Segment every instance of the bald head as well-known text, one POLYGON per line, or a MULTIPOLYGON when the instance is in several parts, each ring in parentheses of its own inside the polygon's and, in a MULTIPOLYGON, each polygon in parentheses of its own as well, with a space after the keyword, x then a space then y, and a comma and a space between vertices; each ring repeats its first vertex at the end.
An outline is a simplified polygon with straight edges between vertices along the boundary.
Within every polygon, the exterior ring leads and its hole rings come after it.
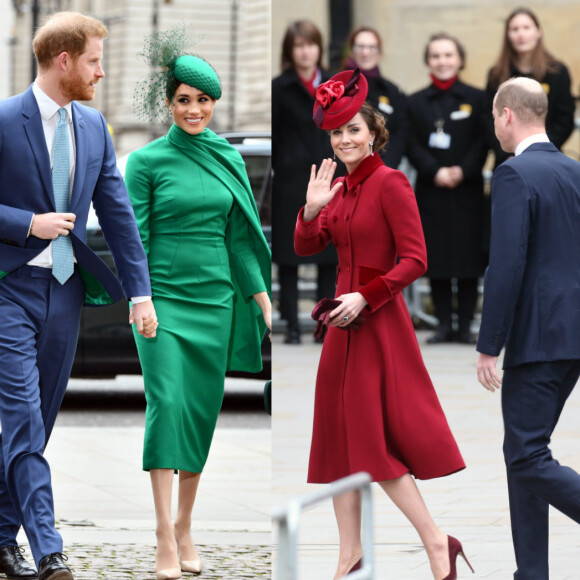
POLYGON ((546 93, 539 82, 533 79, 525 77, 516 77, 508 80, 501 84, 496 94, 494 101, 494 114, 500 114, 506 108, 511 109, 519 122, 523 126, 544 126, 548 107, 548 101, 546 93))

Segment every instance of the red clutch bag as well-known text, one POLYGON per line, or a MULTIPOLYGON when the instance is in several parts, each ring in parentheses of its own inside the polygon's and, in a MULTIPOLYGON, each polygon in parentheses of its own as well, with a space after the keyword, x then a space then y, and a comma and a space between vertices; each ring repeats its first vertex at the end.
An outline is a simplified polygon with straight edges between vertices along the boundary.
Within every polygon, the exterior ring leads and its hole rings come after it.
MULTIPOLYGON (((316 304, 311 314, 312 319, 317 322, 313 335, 318 340, 323 340, 327 332, 330 319, 330 313, 341 304, 341 301, 334 299, 324 298, 316 304)), ((343 330, 358 329, 364 323, 364 318, 358 315, 351 323, 344 327, 336 327, 343 330)))

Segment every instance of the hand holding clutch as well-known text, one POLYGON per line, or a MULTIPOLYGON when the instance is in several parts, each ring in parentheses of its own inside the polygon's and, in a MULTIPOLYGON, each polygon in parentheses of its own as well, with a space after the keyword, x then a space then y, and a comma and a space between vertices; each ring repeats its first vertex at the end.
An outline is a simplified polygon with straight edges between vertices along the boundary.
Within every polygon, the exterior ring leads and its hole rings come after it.
MULTIPOLYGON (((330 320, 330 312, 341 305, 341 301, 334 299, 324 298, 317 303, 311 314, 312 319, 317 322, 314 332, 314 337, 318 340, 323 340, 326 334, 330 320)), ((343 330, 358 329, 364 323, 364 319, 359 314, 349 325, 342 327, 336 327, 343 330)))

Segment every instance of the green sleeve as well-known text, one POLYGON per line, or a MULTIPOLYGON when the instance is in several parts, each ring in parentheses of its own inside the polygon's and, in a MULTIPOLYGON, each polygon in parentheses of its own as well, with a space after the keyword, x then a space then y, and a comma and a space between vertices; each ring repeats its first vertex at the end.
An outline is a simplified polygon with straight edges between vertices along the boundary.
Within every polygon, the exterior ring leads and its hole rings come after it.
POLYGON ((136 151, 130 155, 126 166, 125 177, 125 181, 131 203, 132 204, 145 253, 149 256, 150 224, 150 220, 152 200, 151 172, 147 157, 140 151, 136 151))
POLYGON ((228 224, 226 236, 230 258, 230 266, 243 295, 247 300, 257 293, 267 291, 267 286, 263 278, 255 246, 254 237, 247 219, 235 200, 234 202, 228 224))

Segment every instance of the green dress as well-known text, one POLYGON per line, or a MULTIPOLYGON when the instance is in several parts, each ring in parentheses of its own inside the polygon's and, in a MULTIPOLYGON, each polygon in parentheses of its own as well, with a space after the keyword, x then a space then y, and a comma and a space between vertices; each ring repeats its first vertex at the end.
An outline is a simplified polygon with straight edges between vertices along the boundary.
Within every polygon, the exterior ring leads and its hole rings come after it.
POLYGON ((252 297, 255 293, 270 290, 270 253, 262 233, 242 158, 235 149, 208 129, 198 135, 189 135, 174 124, 168 134, 132 154, 128 160, 125 179, 148 260, 154 303, 159 323, 156 338, 146 339, 134 332, 143 372, 147 404, 143 464, 143 469, 168 468, 196 473, 203 471, 222 402, 226 369, 256 371, 261 369, 260 343, 265 331, 260 311, 252 297))

